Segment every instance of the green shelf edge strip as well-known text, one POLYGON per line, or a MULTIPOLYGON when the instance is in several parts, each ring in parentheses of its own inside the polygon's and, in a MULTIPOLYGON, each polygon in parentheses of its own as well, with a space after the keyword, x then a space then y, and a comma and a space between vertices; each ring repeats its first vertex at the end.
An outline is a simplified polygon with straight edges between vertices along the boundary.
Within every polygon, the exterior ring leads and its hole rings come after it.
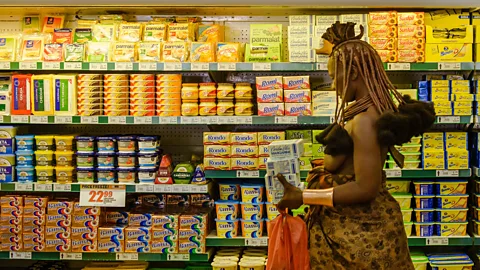
MULTIPOLYGON (((116 253, 101 253, 92 252, 88 253, 82 253, 82 261, 117 261, 116 253)), ((177 261, 175 260, 168 260, 168 254, 158 253, 138 253, 138 261, 177 261)), ((31 260, 61 260, 61 252, 31 252, 31 260)), ((185 262, 208 262, 213 254, 213 250, 210 250, 209 253, 201 254, 190 254, 190 260, 185 262)), ((10 252, 4 251, 0 253, 0 259, 10 259, 10 252)))
MULTIPOLYGON (((183 184, 161 185, 163 184, 151 185, 143 185, 140 184, 136 185, 126 185, 126 193, 158 193, 179 194, 188 193, 203 194, 208 193, 211 187, 210 185, 207 185, 206 190, 199 190, 199 185, 193 185, 189 184, 187 185, 183 184), (147 186, 151 186, 156 187, 154 186, 170 187, 169 190, 165 190, 165 189, 157 191, 148 191, 144 189, 146 191, 136 191, 137 187, 144 187, 147 186), (178 187, 179 190, 181 190, 181 188, 186 186, 191 187, 191 188, 195 187, 195 190, 189 189, 191 190, 185 191, 175 191, 175 187, 178 187)), ((27 192, 80 192, 80 183, 74 183, 70 184, 72 189, 68 191, 62 190, 54 190, 54 186, 52 186, 52 190, 36 190, 34 182, 32 190, 16 190, 16 183, 0 183, 0 188, 1 186, 0 192, 8 191, 27 192)))

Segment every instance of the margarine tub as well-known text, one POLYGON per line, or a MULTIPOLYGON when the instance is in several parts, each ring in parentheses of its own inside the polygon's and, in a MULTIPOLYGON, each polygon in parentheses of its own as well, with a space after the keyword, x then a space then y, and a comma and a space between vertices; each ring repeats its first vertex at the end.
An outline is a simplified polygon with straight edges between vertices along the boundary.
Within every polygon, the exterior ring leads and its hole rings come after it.
POLYGON ((54 136, 52 135, 35 135, 36 147, 37 150, 54 150, 54 136))
POLYGON ((242 202, 252 203, 256 203, 263 202, 264 185, 261 185, 244 183, 240 186, 241 190, 241 196, 242 202))
POLYGON ((435 198, 435 196, 431 195, 414 195, 415 203, 415 207, 419 209, 430 209, 434 208, 435 198))
POLYGON ((73 166, 73 160, 74 152, 72 151, 60 151, 56 150, 55 153, 56 166, 73 166))
POLYGON ((470 195, 438 195, 436 196, 437 204, 437 208, 448 209, 462 209, 467 208, 467 204, 469 196, 470 195))
POLYGON ((415 194, 418 195, 434 195, 434 182, 422 181, 415 181, 413 182, 415 189, 415 194))
MULTIPOLYGON (((408 222, 412 221, 412 214, 413 210, 411 209, 403 209, 401 210, 403 219, 404 222, 408 222)), ((267 206, 267 215, 268 213, 268 204, 267 206)), ((277 212, 278 214, 278 209, 277 212)), ((270 217, 269 218, 270 220, 270 217)))
POLYGON ((118 168, 117 171, 117 178, 119 183, 132 184, 134 184, 136 180, 136 177, 137 173, 136 168, 118 168))
POLYGON ((78 167, 93 167, 95 164, 95 153, 81 152, 77 152, 76 159, 76 163, 78 167))
POLYGON ((434 236, 435 223, 429 223, 415 222, 414 224, 415 226, 416 236, 426 237, 429 236, 434 236))
POLYGON ((427 265, 429 262, 428 258, 425 256, 421 256, 413 255, 411 257, 414 267, 415 270, 427 270, 427 265))
POLYGON ((237 266, 238 266, 236 262, 225 260, 226 261, 222 260, 223 261, 216 261, 211 263, 212 269, 213 270, 237 270, 237 266))
POLYGON ((435 186, 436 188, 437 194, 442 195, 462 195, 466 194, 467 190, 467 185, 468 181, 443 181, 441 182, 435 182, 435 186))
POLYGON ((416 210, 415 208, 415 217, 417 222, 435 222, 436 220, 435 210, 433 209, 421 209, 417 208, 416 210))
POLYGON ((19 135, 15 137, 17 150, 34 150, 34 135, 19 135))
POLYGON ((235 180, 228 180, 226 181, 222 181, 219 185, 219 194, 220 200, 235 200, 237 201, 241 199, 240 194, 241 190, 240 186, 240 182, 235 180))
POLYGON ((216 223, 217 237, 224 238, 233 238, 237 237, 238 231, 238 221, 237 219, 233 220, 225 220, 215 219, 216 223))
POLYGON ((243 237, 256 238, 262 237, 263 233, 263 226, 264 220, 255 221, 242 219, 241 222, 242 235, 243 237))
POLYGON ((19 150, 15 152, 17 166, 33 166, 34 164, 34 151, 30 150, 19 150))
POLYGON ((431 269, 434 270, 469 270, 473 269, 474 263, 470 261, 459 261, 453 262, 449 261, 445 262, 436 261, 434 262, 430 262, 431 269))
POLYGON ((125 168, 135 168, 136 164, 137 156, 135 152, 118 152, 117 155, 117 161, 118 167, 125 168))
POLYGON ((406 145, 399 146, 395 146, 395 148, 399 151, 403 153, 404 152, 412 153, 413 152, 420 152, 422 145, 418 144, 404 144, 406 145))
POLYGON ((119 136, 117 137, 118 151, 125 152, 132 152, 136 151, 136 144, 137 136, 119 136))
POLYGON ((447 223, 436 223, 435 226, 438 235, 443 237, 458 236, 465 236, 466 234, 468 222, 449 222, 447 223))
POLYGON ((480 206, 480 194, 474 194, 474 204, 477 208, 478 207, 480 206))
POLYGON ((140 168, 155 168, 158 162, 159 155, 158 152, 150 152, 144 153, 146 152, 139 152, 137 155, 138 164, 140 168))
POLYGON ((387 190, 391 193, 405 193, 409 192, 409 189, 411 181, 407 180, 402 180, 398 181, 394 180, 387 180, 386 182, 386 186, 387 190))
POLYGON ((97 143, 97 150, 100 152, 112 152, 116 150, 116 137, 108 136, 98 136, 100 137, 96 137, 97 143))
POLYGON ((441 222, 465 222, 467 221, 468 209, 464 208, 466 209, 436 209, 435 213, 436 215, 436 221, 441 222))
POLYGON ((91 136, 77 136, 76 139, 76 145, 77 151, 82 152, 93 152, 95 149, 95 137, 91 136))
POLYGON ((96 173, 96 169, 92 167, 86 168, 77 167, 77 182, 80 183, 94 183, 96 176, 95 178, 96 173))
POLYGON ((49 151, 37 150, 39 151, 35 151, 36 165, 39 166, 51 166, 53 165, 54 151, 47 150, 49 151))
POLYGON ((139 183, 149 184, 147 183, 153 184, 155 181, 157 175, 157 171, 159 171, 155 168, 144 168, 140 167, 139 169, 138 167, 138 174, 137 176, 139 183))
POLYGON ((100 152, 96 154, 96 162, 98 167, 106 168, 110 168, 115 167, 116 163, 116 153, 114 152, 100 152))
POLYGON ((156 136, 138 136, 138 148, 140 152, 153 152, 157 151, 158 146, 158 137, 156 136))
POLYGON ((253 260, 251 261, 241 261, 239 264, 240 268, 238 269, 243 270, 264 270, 265 268, 265 263, 261 261, 257 261, 253 260))
POLYGON ((56 178, 56 182, 59 183, 72 183, 74 178, 74 174, 75 168, 71 166, 56 166, 55 168, 56 178))
MULTIPOLYGON (((416 160, 418 161, 405 161, 404 163, 404 167, 403 169, 411 169, 415 169, 419 168, 420 162, 420 160, 416 160)), ((387 161, 389 170, 390 169, 401 169, 403 168, 401 168, 397 165, 395 161, 387 161)))
MULTIPOLYGON (((272 220, 276 218, 280 214, 277 208, 277 206, 271 203, 265 203, 265 204, 267 215, 268 220, 272 220)), ((410 210, 410 217, 411 215, 411 208, 410 210)), ((402 209, 402 213, 403 215, 403 211, 402 209)))
POLYGON ((213 260, 214 262, 219 261, 226 261, 224 260, 230 261, 237 262, 239 261, 238 256, 239 255, 235 256, 220 256, 216 255, 213 260))
POLYGON ((116 176, 116 172, 115 168, 98 168, 96 169, 97 175, 97 179, 99 183, 112 183, 116 182, 117 178, 116 176))
POLYGON ((411 236, 412 234, 412 232, 413 222, 404 222, 404 227, 407 237, 411 236))
POLYGON ((421 157, 421 152, 403 152, 405 153, 401 153, 403 154, 405 159, 403 160, 408 161, 420 161, 421 157))
POLYGON ((35 167, 36 173, 37 182, 42 183, 53 183, 55 178, 54 169, 54 167, 52 166, 37 166, 35 167))
POLYGON ((241 216, 243 219, 250 220, 261 220, 263 217, 263 213, 264 203, 249 203, 241 202, 240 205, 241 212, 241 216))
POLYGON ((73 149, 73 144, 74 136, 70 135, 56 135, 54 136, 56 148, 57 151, 69 151, 73 149))
POLYGON ((216 209, 217 219, 222 220, 236 220, 239 212, 239 202, 237 201, 219 200, 221 201, 216 201, 215 204, 216 209))
POLYGON ((35 169, 34 167, 29 165, 30 166, 17 166, 16 169, 16 176, 17 182, 25 183, 26 182, 34 182, 35 178, 35 169))
POLYGON ((412 195, 408 193, 403 193, 405 194, 394 194, 392 195, 399 204, 401 209, 410 209, 411 207, 411 203, 412 195))

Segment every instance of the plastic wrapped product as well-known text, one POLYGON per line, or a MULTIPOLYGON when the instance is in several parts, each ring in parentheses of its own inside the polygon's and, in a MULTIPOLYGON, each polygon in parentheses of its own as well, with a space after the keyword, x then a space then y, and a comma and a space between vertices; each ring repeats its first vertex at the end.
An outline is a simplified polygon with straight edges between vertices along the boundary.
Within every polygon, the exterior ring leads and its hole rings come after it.
POLYGON ((157 23, 153 22, 145 25, 145 27, 143 35, 143 41, 151 41, 162 42, 167 41, 167 25, 163 23, 157 23))
POLYGON ((119 28, 118 41, 123 42, 138 42, 141 40, 141 36, 143 28, 143 25, 140 23, 123 23, 119 25, 119 28))
POLYGON ((242 57, 242 47, 241 43, 227 42, 221 42, 217 44, 217 62, 240 62, 243 60, 242 57))
POLYGON ((84 51, 85 47, 84 44, 66 44, 64 45, 65 49, 65 54, 64 58, 66 62, 83 62, 84 58, 84 51))
POLYGON ((107 62, 109 58, 110 44, 109 42, 88 42, 86 52, 86 60, 89 62, 107 62))
POLYGON ((160 48, 161 46, 160 42, 140 42, 138 45, 137 50, 138 60, 141 62, 156 62, 160 61, 160 56, 161 56, 160 52, 160 48))
POLYGON ((189 53, 188 46, 186 42, 165 42, 162 46, 162 60, 165 62, 187 62, 189 58, 189 53))
POLYGON ((56 29, 63 28, 64 21, 65 17, 64 15, 49 15, 45 17, 44 18, 42 29, 42 32, 45 33, 53 33, 55 28, 56 29))
POLYGON ((114 40, 115 40, 116 36, 117 29, 117 25, 113 24, 97 24, 92 27, 92 40, 98 42, 110 42, 114 40))
POLYGON ((43 50, 45 42, 45 36, 43 35, 31 35, 29 36, 24 36, 21 46, 20 50, 21 56, 21 60, 24 61, 40 61, 42 60, 43 50))
POLYGON ((131 62, 135 61, 136 57, 136 43, 116 42, 112 45, 112 49, 111 61, 116 62, 131 62))
POLYGON ((44 45, 43 56, 44 61, 57 62, 63 61, 63 44, 51 43, 53 44, 46 44, 44 45))
POLYGON ((64 44, 64 43, 71 44, 73 40, 73 33, 72 29, 68 28, 63 28, 59 29, 54 29, 53 35, 53 39, 52 41, 53 43, 57 43, 64 44))
POLYGON ((191 49, 191 62, 214 62, 215 60, 215 52, 214 43, 210 42, 192 42, 191 49))
POLYGON ((88 43, 86 42, 92 41, 92 29, 88 28, 76 28, 74 32, 74 43, 81 43, 79 44, 88 43))
POLYGON ((0 61, 15 61, 16 57, 16 52, 18 41, 18 35, 1 35, 0 38, 0 61))

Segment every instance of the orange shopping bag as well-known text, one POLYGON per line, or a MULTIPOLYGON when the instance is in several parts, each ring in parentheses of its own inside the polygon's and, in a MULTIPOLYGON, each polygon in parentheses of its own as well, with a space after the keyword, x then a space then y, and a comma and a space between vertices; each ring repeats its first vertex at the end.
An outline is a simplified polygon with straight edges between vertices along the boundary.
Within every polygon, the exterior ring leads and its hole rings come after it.
POLYGON ((270 228, 268 248, 268 255, 267 270, 309 270, 310 268, 307 233, 306 223, 299 217, 294 217, 280 210, 281 215, 278 216, 270 222, 270 228))

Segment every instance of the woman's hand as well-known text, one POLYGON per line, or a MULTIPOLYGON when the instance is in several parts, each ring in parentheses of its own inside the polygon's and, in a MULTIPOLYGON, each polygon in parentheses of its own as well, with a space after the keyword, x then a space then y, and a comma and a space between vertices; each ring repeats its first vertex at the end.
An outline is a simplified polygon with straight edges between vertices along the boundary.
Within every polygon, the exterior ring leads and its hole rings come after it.
POLYGON ((279 202, 277 206, 280 210, 284 210, 286 208, 292 209, 296 209, 303 205, 303 192, 298 188, 294 186, 287 182, 285 178, 282 174, 279 174, 276 176, 283 186, 284 188, 284 195, 280 202, 279 202))

